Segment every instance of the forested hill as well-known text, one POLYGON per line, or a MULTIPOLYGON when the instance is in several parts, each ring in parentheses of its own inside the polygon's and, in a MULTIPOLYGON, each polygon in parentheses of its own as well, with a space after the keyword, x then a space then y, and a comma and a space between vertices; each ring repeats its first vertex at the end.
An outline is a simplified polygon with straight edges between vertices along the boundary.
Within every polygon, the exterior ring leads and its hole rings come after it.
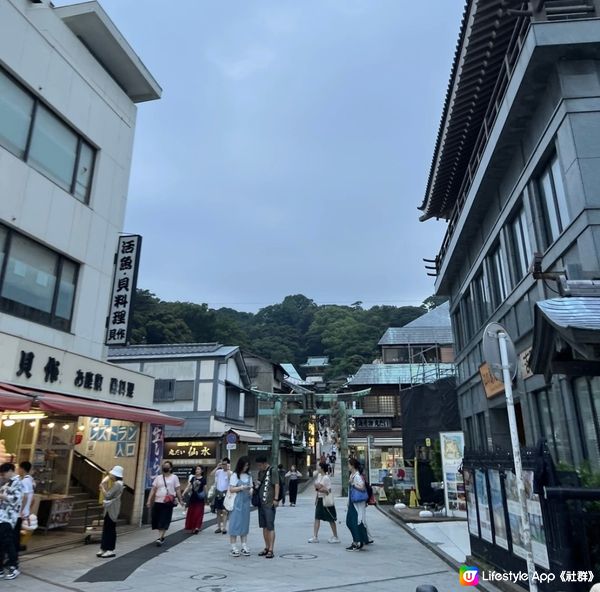
POLYGON ((437 303, 435 298, 429 298, 419 307, 377 306, 364 310, 359 302, 351 306, 321 305, 302 295, 287 296, 281 303, 268 306, 255 313, 240 312, 229 308, 210 309, 206 304, 163 301, 147 290, 138 290, 133 319, 132 343, 139 344, 207 342, 217 342, 227 345, 236 345, 279 363, 292 362, 298 367, 311 355, 325 355, 331 358, 330 378, 344 377, 355 372, 362 363, 371 363, 378 353, 377 343, 387 328, 402 326, 421 315, 437 303))

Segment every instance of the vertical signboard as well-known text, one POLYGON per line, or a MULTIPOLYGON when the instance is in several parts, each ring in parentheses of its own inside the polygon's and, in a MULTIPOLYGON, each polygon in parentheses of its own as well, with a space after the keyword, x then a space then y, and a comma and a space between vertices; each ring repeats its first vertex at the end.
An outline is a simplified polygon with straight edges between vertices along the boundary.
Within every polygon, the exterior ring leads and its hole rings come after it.
POLYGON ((161 473, 161 465, 164 449, 164 425, 152 424, 150 426, 148 452, 146 468, 145 484, 145 488, 148 489, 152 487, 152 483, 155 477, 161 473))
POLYGON ((480 525, 481 538, 493 544, 493 542, 490 507, 486 479, 486 473, 478 468, 475 472, 475 483, 480 525))
POLYGON ((141 248, 142 237, 138 235, 124 235, 119 237, 117 253, 115 259, 115 270, 109 310, 109 315, 107 319, 105 345, 126 345, 128 341, 133 310, 132 305, 135 293, 141 248))
POLYGON ((495 538, 496 545, 508 550, 509 548, 506 522, 505 517, 500 474, 498 470, 489 470, 488 475, 490 487, 492 514, 494 524, 495 538))
POLYGON ((464 436, 462 432, 440 432, 440 438, 442 465, 444 486, 445 502, 448 515, 459 517, 466 517, 466 494, 464 484, 463 477, 459 470, 462 464, 464 449, 464 436))

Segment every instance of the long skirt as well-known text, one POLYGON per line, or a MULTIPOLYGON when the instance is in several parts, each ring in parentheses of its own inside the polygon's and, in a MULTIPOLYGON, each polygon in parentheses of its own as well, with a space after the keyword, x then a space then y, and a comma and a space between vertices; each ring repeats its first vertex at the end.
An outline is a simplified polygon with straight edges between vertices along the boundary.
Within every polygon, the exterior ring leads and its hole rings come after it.
POLYGON ((298 480, 296 479, 290 479, 288 486, 289 492, 289 500, 290 504, 296 504, 298 489, 298 480))
POLYGON ((151 521, 153 530, 167 530, 171 523, 174 506, 170 504, 155 502, 152 507, 152 512, 151 521))
POLYGON ((354 543, 362 543, 367 544, 369 539, 364 523, 359 523, 359 518, 355 507, 353 503, 349 503, 346 521, 346 525, 351 533, 354 543))
POLYGON ((188 507, 186 515, 185 526, 185 530, 200 530, 202 526, 203 522, 205 507, 205 502, 192 502, 188 507))

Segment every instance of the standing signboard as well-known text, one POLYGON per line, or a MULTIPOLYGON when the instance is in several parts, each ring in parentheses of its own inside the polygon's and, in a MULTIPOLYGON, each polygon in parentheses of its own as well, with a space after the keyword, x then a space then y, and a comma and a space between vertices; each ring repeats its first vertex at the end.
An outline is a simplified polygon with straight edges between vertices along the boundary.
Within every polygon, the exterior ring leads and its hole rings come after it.
POLYGON ((463 432, 441 432, 440 437, 442 466, 444 486, 444 491, 446 511, 449 516, 466 518, 466 498, 463 477, 459 470, 462 464, 464 449, 464 436, 463 432))

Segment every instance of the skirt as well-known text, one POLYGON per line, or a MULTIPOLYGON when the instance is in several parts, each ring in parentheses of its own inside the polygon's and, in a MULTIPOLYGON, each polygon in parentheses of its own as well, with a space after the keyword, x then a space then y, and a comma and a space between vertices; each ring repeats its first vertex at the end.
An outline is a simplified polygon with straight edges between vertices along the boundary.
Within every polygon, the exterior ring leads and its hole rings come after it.
POLYGON ((327 507, 323 505, 323 498, 319 497, 315 508, 315 520, 319 520, 329 522, 337 522, 337 515, 335 506, 327 507))
POLYGON ((171 523, 174 506, 170 504, 155 502, 152 507, 152 513, 151 517, 152 527, 153 530, 167 530, 171 523))
POLYGON ((205 506, 205 502, 194 502, 189 505, 187 510, 185 524, 185 530, 200 530, 202 526, 204 516, 205 506))

